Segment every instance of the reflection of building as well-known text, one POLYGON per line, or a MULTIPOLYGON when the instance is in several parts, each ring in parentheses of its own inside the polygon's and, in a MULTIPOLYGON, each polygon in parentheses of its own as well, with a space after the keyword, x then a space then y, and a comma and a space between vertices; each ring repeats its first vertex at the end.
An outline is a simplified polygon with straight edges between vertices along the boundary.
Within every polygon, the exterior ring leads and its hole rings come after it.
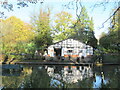
POLYGON ((93 76, 93 73, 90 67, 86 66, 71 66, 70 69, 67 65, 66 67, 65 65, 63 73, 64 74, 63 81, 67 82, 68 83, 74 83, 78 82, 78 80, 82 81, 83 79, 88 78, 93 76))
POLYGON ((81 42, 77 40, 71 39, 67 39, 62 41, 61 41, 49 46, 48 49, 48 57, 45 59, 50 59, 50 57, 53 57, 54 60, 60 59, 60 58, 64 60, 70 60, 70 59, 75 61, 77 58, 86 57, 90 55, 93 55, 93 48, 92 47, 81 42))
POLYGON ((56 69, 55 67, 49 67, 47 68, 47 72, 49 76, 56 80, 62 81, 68 83, 76 83, 76 82, 84 80, 85 78, 89 78, 93 76, 93 73, 91 67, 87 66, 64 66, 64 68, 63 68, 57 73, 55 73, 56 69))

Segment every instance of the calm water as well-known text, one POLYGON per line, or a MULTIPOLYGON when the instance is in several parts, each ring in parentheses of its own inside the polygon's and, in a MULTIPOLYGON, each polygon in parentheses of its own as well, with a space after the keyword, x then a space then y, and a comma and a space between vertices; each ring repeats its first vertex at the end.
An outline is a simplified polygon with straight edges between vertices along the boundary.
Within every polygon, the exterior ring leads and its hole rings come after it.
MULTIPOLYGON (((24 68, 19 70, 13 70, 13 68, 15 68, 10 66, 11 69, 7 69, 8 67, 5 70, 5 67, 2 71, 2 87, 0 88, 120 88, 120 66, 103 66, 99 67, 81 66, 39 66, 36 65, 32 66, 21 66, 24 68)), ((19 69, 17 65, 16 67, 18 69, 19 69)))

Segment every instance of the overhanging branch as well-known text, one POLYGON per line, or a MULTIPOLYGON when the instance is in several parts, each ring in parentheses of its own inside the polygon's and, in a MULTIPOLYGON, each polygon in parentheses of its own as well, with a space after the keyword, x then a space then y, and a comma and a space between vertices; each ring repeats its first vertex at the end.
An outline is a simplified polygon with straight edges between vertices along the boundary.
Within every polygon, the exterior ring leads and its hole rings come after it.
POLYGON ((120 10, 120 6, 113 12, 113 14, 107 19, 102 23, 102 27, 100 27, 100 30, 101 28, 104 28, 104 24, 109 21, 108 20, 110 20, 112 18, 112 21, 109 23, 112 24, 113 21, 113 26, 112 27, 114 27, 115 24, 115 15, 116 15, 116 13, 120 10), (113 18, 112 17, 113 17, 113 18))

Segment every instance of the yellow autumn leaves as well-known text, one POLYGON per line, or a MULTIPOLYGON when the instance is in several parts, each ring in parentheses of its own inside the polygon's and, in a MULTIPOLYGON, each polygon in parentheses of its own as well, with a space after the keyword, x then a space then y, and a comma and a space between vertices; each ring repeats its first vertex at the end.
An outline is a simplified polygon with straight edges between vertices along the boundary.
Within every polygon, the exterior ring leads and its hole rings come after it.
POLYGON ((20 42, 22 43, 26 43, 34 37, 34 31, 33 33, 32 29, 31 25, 30 25, 26 23, 25 23, 19 19, 14 16, 12 16, 5 20, 1 20, 0 25, 0 32, 1 32, 0 34, 1 38, 0 36, 2 43, 1 41, 1 45, 0 45, 3 51, 6 50, 4 51, 9 51, 10 48, 10 51, 13 50, 15 45, 20 42))

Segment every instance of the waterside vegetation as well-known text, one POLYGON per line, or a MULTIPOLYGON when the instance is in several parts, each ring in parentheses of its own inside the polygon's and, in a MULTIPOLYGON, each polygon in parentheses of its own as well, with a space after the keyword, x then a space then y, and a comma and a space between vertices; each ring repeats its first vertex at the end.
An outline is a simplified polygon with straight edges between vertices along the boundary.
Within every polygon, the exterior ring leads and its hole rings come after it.
POLYGON ((61 11, 60 13, 55 14, 55 20, 52 21, 51 18, 51 12, 49 8, 48 7, 46 11, 43 10, 45 9, 40 9, 39 14, 40 15, 33 15, 31 18, 31 23, 29 24, 24 22, 18 18, 14 16, 12 16, 6 19, 0 19, 1 32, 0 35, 1 41, 0 46, 2 49, 1 48, 0 58, 1 62, 11 62, 15 60, 35 60, 33 61, 40 60, 44 60, 43 54, 47 47, 55 42, 69 38, 77 39, 88 45, 92 46, 94 48, 94 52, 93 61, 96 62, 97 62, 97 58, 99 61, 101 57, 104 58, 105 61, 101 61, 103 62, 107 62, 114 63, 114 62, 119 63, 120 61, 118 60, 120 56, 119 54, 120 52, 120 28, 119 24, 120 20, 120 11, 119 9, 116 15, 118 17, 113 22, 114 27, 108 27, 109 31, 108 33, 103 33, 99 41, 99 45, 97 44, 98 42, 94 34, 94 25, 92 17, 89 17, 89 16, 85 7, 82 7, 81 12, 81 16, 75 20, 72 19, 72 15, 69 13, 65 11, 61 11), (51 25, 52 22, 56 23, 53 25, 51 25), (37 51, 39 54, 34 53, 37 51), (114 59, 110 58, 113 57, 114 59), (116 59, 114 58, 115 56, 116 58, 116 59), (79 20, 80 18, 80 22, 79 20))

